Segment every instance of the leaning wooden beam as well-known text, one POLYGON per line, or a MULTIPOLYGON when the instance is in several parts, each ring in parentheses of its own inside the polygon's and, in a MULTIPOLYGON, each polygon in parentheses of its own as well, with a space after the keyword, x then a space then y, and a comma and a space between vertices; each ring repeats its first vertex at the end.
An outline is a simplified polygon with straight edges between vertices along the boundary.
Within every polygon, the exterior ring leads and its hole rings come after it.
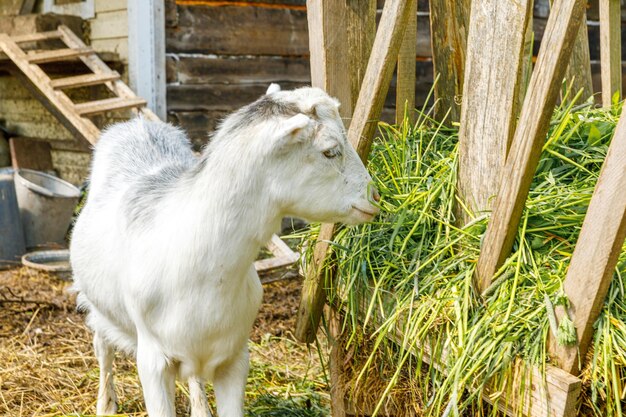
POLYGON ((591 200, 570 264, 563 288, 569 300, 574 323, 577 330, 578 346, 568 347, 560 346, 552 339, 549 347, 557 359, 559 366, 566 371, 576 375, 580 370, 579 366, 586 356, 594 331, 593 326, 601 310, 614 273, 616 264, 626 236, 626 151, 626 113, 623 112, 616 129, 591 200))
POLYGON ((463 84, 465 68, 467 39, 470 22, 470 0, 430 0, 430 24, 432 35, 432 49, 434 73, 439 79, 435 87, 435 96, 437 100, 435 111, 435 119, 442 120, 445 116, 448 122, 458 122, 461 117, 461 97, 463 93, 463 84))
MULTIPOLYGON (((497 194, 510 143, 514 135, 519 108, 518 100, 525 56, 525 38, 532 16, 532 0, 485 0, 472 2, 470 29, 468 36, 459 143, 459 170, 458 174, 459 196, 475 214, 490 209, 491 198, 497 194)), ((462 214, 462 224, 472 218, 462 214)))
POLYGON ((586 0, 562 0, 555 3, 549 17, 536 64, 523 105, 509 154, 501 176, 502 180, 491 217, 487 228, 477 266, 477 283, 480 290, 487 289, 495 272, 510 253, 518 228, 519 222, 541 152, 560 87, 586 5, 586 0))
MULTIPOLYGON (((379 119, 392 75, 410 8, 415 0, 389 0, 385 4, 367 68, 348 133, 348 139, 363 161, 367 161, 375 129, 379 119)), ((325 278, 324 265, 330 249, 329 241, 334 237, 335 225, 322 225, 315 251, 313 264, 304 281, 301 300, 297 318, 295 335, 298 340, 309 343, 314 341, 325 301, 325 278)), ((313 61, 312 66, 317 64, 313 61)))
POLYGON ((409 17, 400 49, 398 57, 397 72, 396 99, 396 123, 399 124, 404 120, 405 112, 411 124, 415 121, 415 95, 416 73, 417 23, 417 2, 413 2, 412 8, 409 12, 409 17))
POLYGON ((611 106, 613 96, 616 92, 621 96, 621 85, 622 81, 621 72, 621 19, 620 0, 599 0, 600 18, 600 40, 601 62, 602 98, 602 102, 603 106, 607 107, 611 106))

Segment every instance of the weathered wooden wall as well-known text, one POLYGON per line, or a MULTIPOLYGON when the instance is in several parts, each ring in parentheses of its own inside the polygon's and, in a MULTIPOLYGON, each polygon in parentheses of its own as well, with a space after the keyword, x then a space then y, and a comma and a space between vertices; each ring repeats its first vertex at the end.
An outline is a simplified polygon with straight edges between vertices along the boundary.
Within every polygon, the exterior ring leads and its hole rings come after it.
MULTIPOLYGON (((285 89, 310 84, 310 72, 308 60, 308 39, 305 0, 247 0, 243 1, 183 0, 166 0, 167 86, 168 119, 188 130, 197 145, 206 142, 207 132, 213 130, 221 117, 261 95, 270 82, 279 82, 285 89)), ((420 0, 418 6, 416 73, 416 106, 421 107, 432 85, 433 73, 428 0, 420 0)), ((589 2, 588 15, 589 41, 595 91, 600 91, 599 52, 599 20, 597 0, 589 2)), ((549 0, 536 0, 534 6, 535 56, 538 50, 549 11, 549 0)), ((395 89, 391 88, 383 116, 387 120, 392 120, 395 89)), ((626 10, 622 9, 622 20, 626 23, 626 10)), ((378 0, 379 9, 385 2, 378 0)))

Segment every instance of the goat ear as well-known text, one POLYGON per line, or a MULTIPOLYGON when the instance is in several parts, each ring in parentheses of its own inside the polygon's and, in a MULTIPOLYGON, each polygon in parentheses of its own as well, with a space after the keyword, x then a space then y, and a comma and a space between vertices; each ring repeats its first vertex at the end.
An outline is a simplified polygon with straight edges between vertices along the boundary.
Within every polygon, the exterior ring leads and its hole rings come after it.
POLYGON ((284 144, 298 142, 306 138, 310 132, 312 125, 312 119, 305 115, 300 113, 288 119, 280 124, 278 132, 279 141, 284 144))
POLYGON ((271 83, 268 88, 266 92, 266 96, 267 95, 280 91, 281 91, 281 86, 275 83, 271 83))

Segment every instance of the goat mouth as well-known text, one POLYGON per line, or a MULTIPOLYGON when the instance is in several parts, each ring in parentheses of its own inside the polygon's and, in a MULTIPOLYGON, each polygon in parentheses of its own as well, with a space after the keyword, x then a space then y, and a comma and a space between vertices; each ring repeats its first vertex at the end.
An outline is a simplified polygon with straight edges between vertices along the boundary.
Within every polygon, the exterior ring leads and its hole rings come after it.
POLYGON ((359 212, 371 217, 373 217, 377 214, 374 212, 372 212, 365 210, 362 209, 353 205, 351 207, 359 212))

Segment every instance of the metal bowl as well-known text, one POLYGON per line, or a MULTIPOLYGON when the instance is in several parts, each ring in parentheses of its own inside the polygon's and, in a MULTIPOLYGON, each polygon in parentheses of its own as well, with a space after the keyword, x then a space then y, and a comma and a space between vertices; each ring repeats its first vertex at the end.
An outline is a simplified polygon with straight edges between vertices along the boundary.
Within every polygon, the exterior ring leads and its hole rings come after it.
POLYGON ((71 279, 71 268, 69 260, 69 250, 65 249, 61 250, 51 250, 31 252, 22 256, 22 265, 38 270, 57 274, 62 279, 68 280, 71 279))

